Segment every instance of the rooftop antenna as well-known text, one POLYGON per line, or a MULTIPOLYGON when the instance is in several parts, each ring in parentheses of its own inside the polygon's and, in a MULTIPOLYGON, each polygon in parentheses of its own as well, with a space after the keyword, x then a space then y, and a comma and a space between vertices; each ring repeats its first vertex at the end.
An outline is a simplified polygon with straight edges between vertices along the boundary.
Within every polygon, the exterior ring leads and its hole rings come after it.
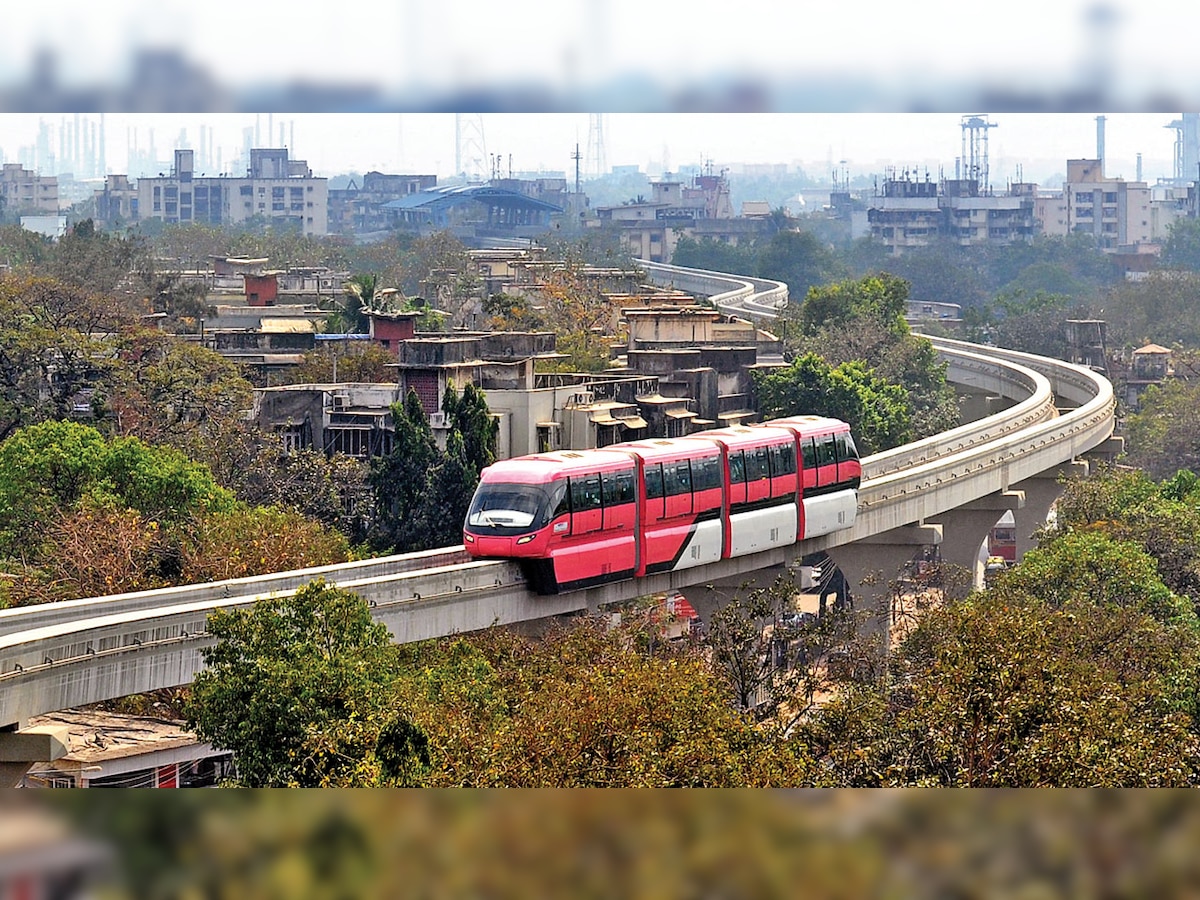
POLYGON ((990 189, 990 178, 988 154, 988 133, 990 129, 998 127, 998 123, 991 123, 986 116, 971 115, 963 117, 961 121, 962 137, 962 157, 966 165, 965 175, 967 179, 977 180, 980 193, 988 193, 990 189))
POLYGON ((485 163, 488 158, 484 138, 482 115, 477 113, 471 114, 455 113, 456 150, 455 159, 455 174, 465 176, 470 180, 481 181, 485 173, 485 163))
POLYGON ((587 173, 593 178, 599 178, 606 174, 608 170, 606 151, 605 128, 607 115, 602 113, 591 113, 589 117, 589 126, 587 152, 587 173))

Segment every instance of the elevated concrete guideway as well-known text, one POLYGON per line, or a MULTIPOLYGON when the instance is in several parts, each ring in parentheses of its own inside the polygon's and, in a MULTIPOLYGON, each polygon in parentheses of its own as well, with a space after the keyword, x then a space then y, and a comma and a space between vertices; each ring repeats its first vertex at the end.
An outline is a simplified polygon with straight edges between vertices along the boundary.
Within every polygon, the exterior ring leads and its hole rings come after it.
POLYGON ((886 542, 886 535, 933 519, 1006 492, 1019 491, 1022 483, 1071 463, 1083 453, 1105 444, 1112 433, 1115 400, 1110 382, 1089 370, 1058 361, 931 337, 953 381, 1015 400, 1012 407, 929 439, 865 458, 858 519, 853 528, 776 550, 696 568, 552 597, 538 597, 527 590, 515 563, 465 559, 461 547, 253 578, 82 600, 0 612, 0 726, 12 727, 37 714, 189 682, 202 665, 200 650, 211 642, 204 623, 213 609, 247 607, 259 597, 289 593, 317 576, 361 594, 399 643, 575 612, 642 595, 707 583, 794 561, 799 556, 867 539, 886 542))

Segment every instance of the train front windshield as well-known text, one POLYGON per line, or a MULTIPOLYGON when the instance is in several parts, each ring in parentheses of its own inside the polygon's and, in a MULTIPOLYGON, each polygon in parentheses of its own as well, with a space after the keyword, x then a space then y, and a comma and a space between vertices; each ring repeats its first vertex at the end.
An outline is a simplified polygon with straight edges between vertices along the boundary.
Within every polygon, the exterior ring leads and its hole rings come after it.
POLYGON ((472 533, 484 535, 507 535, 520 534, 538 530, 549 522, 552 510, 556 508, 564 493, 566 485, 565 481, 546 489, 539 485, 507 483, 489 483, 480 485, 467 512, 466 525, 472 533))

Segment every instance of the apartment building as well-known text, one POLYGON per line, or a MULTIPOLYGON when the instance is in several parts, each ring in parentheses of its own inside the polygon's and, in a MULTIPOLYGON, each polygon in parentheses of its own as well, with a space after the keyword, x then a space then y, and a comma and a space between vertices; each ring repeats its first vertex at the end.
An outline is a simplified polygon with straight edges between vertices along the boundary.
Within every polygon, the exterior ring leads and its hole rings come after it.
POLYGON ((217 225, 235 225, 257 217, 276 225, 293 228, 306 235, 327 234, 328 212, 327 178, 313 176, 305 161, 290 159, 286 148, 250 150, 250 166, 245 177, 196 176, 193 150, 176 150, 171 174, 139 179, 137 183, 137 220, 161 219, 169 223, 199 222, 217 225))
POLYGON ((105 177, 104 187, 94 193, 96 219, 112 227, 120 227, 138 219, 138 192, 136 184, 126 174, 110 174, 105 177))
POLYGON ((57 176, 40 176, 36 172, 26 169, 19 163, 5 163, 0 170, 0 196, 3 200, 4 212, 9 215, 45 213, 57 214, 59 210, 59 190, 57 176))
POLYGON ((1035 232, 1035 209, 1036 185, 1016 184, 1000 195, 982 191, 977 179, 931 180, 927 173, 924 181, 906 172, 900 175, 887 178, 869 206, 867 214, 871 235, 886 246, 890 254, 896 256, 914 248, 927 246, 935 241, 949 239, 961 246, 1010 243, 1030 240, 1035 232))
POLYGON ((1063 188, 1067 232, 1092 234, 1101 248, 1114 250, 1121 246, 1150 243, 1153 238, 1151 207, 1151 190, 1145 182, 1131 182, 1103 175, 1103 161, 1098 159, 1068 159, 1067 164, 1068 172, 1063 188))
POLYGON ((599 207, 596 211, 601 228, 615 229, 619 234, 622 246, 632 256, 657 262, 669 262, 681 236, 705 236, 723 239, 727 234, 734 243, 763 231, 762 220, 740 219, 736 227, 724 228, 722 223, 732 223, 735 219, 726 175, 696 175, 689 184, 676 180, 665 179, 651 184, 652 195, 649 200, 640 199, 617 206, 599 207))

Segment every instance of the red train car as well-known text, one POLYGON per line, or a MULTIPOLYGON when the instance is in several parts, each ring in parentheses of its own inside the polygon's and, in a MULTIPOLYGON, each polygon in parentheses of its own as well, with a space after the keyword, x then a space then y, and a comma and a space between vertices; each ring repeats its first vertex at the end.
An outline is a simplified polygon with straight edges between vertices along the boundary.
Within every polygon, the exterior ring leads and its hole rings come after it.
POLYGON ((518 558, 532 589, 546 595, 633 577, 701 565, 778 546, 853 525, 862 466, 847 425, 839 420, 809 416, 701 432, 682 438, 630 442, 596 450, 545 453, 498 462, 484 470, 464 523, 464 547, 472 556, 518 558))

